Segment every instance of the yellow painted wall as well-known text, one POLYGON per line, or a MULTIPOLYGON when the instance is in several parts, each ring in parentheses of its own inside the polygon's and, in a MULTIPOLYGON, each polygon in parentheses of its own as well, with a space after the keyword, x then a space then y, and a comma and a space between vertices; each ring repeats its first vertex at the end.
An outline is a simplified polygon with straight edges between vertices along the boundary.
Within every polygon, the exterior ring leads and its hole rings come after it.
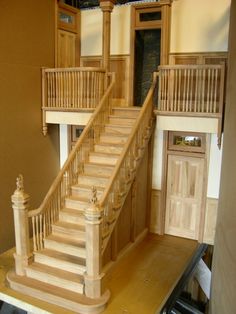
MULTIPOLYGON (((178 0, 173 2, 172 7, 171 38, 171 52, 195 52, 218 51, 227 51, 228 43, 228 32, 229 18, 230 0, 178 0)), ((101 55, 102 51, 102 11, 98 8, 93 10, 83 10, 81 13, 81 55, 86 56, 101 55)), ((130 17, 131 5, 126 6, 115 6, 112 15, 111 21, 112 26, 111 33, 111 54, 130 54, 130 17)))
MULTIPOLYGON (((94 56, 102 54, 102 12, 99 8, 92 10, 81 10, 81 56, 94 56)), ((112 13, 111 24, 111 54, 115 55, 120 54, 130 54, 130 14, 131 6, 115 6, 112 13)))
POLYGON ((52 180, 56 176, 59 166, 58 132, 57 127, 50 127, 50 135, 46 137, 42 136, 41 125, 41 81, 40 66, 54 67, 54 0, 24 0, 18 1, 0 0, 0 125, 0 242, 0 253, 14 245, 14 236, 13 217, 10 198, 15 189, 15 181, 18 174, 23 173, 25 180, 25 191, 31 195, 31 209, 39 206, 52 180))
POLYGON ((172 11, 171 34, 171 52, 196 52, 219 51, 227 51, 228 47, 228 34, 229 22, 230 0, 179 0, 173 2, 172 11))

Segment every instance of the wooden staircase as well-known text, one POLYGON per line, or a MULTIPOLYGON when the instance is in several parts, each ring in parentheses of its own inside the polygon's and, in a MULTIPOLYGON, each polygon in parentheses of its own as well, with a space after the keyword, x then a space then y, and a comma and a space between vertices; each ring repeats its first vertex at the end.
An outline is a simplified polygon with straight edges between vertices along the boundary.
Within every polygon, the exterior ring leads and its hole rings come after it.
POLYGON ((98 202, 102 197, 105 189, 113 173, 115 167, 122 153, 127 140, 140 111, 140 108, 113 108, 108 121, 105 125, 98 140, 89 151, 88 157, 83 166, 83 173, 79 174, 76 184, 70 185, 70 192, 65 199, 64 207, 60 208, 58 218, 51 226, 51 233, 43 239, 43 247, 33 253, 32 263, 25 267, 25 276, 19 276, 12 272, 8 274, 8 280, 12 288, 16 290, 41 299, 61 306, 78 313, 99 313, 103 311, 109 297, 109 292, 107 291, 99 298, 93 299, 85 296, 85 281, 84 276, 86 272, 86 234, 85 217, 84 212, 90 205, 92 187, 96 189, 98 202))

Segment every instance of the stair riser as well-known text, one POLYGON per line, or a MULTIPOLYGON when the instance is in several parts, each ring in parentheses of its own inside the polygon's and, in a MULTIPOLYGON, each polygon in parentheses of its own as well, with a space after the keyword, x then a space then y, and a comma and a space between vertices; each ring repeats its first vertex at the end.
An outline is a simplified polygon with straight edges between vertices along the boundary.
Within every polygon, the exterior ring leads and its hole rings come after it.
POLYGON ((101 135, 100 138, 101 142, 115 144, 125 144, 127 141, 127 137, 121 137, 114 135, 115 136, 107 135, 101 135))
POLYGON ((59 214, 59 220, 65 222, 73 223, 83 225, 85 224, 85 218, 82 216, 77 216, 68 214, 70 213, 62 212, 62 210, 59 214))
POLYGON ((79 240, 85 241, 85 233, 84 231, 74 230, 63 228, 53 225, 52 226, 52 234, 57 236, 66 237, 68 239, 74 238, 75 237, 79 240))
POLYGON ((127 110, 117 109, 113 109, 112 114, 115 115, 122 117, 122 116, 127 117, 137 117, 140 111, 138 110, 127 110))
POLYGON ((119 158, 107 156, 106 158, 106 156, 102 157, 104 156, 100 156, 92 155, 90 153, 89 160, 91 162, 103 164, 115 165, 118 159, 119 158))
POLYGON ((92 186, 98 186, 105 187, 108 181, 108 179, 104 178, 84 177, 79 177, 78 182, 79 184, 83 184, 91 186, 92 189, 92 186))
POLYGON ((81 202, 77 200, 70 199, 66 199, 65 202, 65 207, 68 208, 79 210, 80 210, 80 211, 85 209, 88 208, 89 204, 84 202, 81 202))
POLYGON ((121 147, 117 146, 119 147, 108 145, 110 146, 100 144, 96 144, 94 148, 95 152, 107 153, 114 154, 120 154, 122 152, 123 148, 124 147, 121 147))
POLYGON ((89 164, 85 164, 84 167, 84 171, 86 174, 93 175, 99 175, 110 176, 112 173, 114 169, 114 167, 107 167, 100 165, 102 166, 93 165, 89 164))
POLYGON ((26 272, 28 277, 41 281, 45 283, 51 284, 64 289, 82 294, 84 289, 84 287, 82 283, 71 282, 71 281, 63 279, 47 273, 45 273, 28 268, 27 267, 26 272))
POLYGON ((71 272, 77 274, 83 275, 85 271, 85 267, 84 267, 80 265, 61 260, 43 255, 39 254, 35 254, 35 262, 43 264, 48 266, 57 268, 63 270, 71 272))
POLYGON ((130 134, 131 130, 131 127, 123 127, 112 125, 106 125, 105 128, 105 132, 106 132, 118 135, 121 134, 128 134, 126 135, 130 134))
POLYGON ((45 244, 45 248, 48 249, 56 250, 56 251, 71 255, 83 258, 86 258, 86 253, 85 248, 80 248, 70 245, 63 243, 61 243, 47 239, 45 239, 44 244, 45 244))
MULTIPOLYGON (((73 188, 72 186, 72 196, 81 197, 87 198, 90 199, 92 195, 92 189, 87 189, 77 188, 73 188)), ((103 193, 103 191, 97 190, 97 196, 98 200, 100 199, 103 193)))
POLYGON ((136 119, 130 118, 126 118, 125 116, 122 120, 122 118, 115 117, 114 115, 114 117, 110 117, 109 120, 110 123, 113 124, 123 125, 128 126, 128 125, 131 126, 134 124, 135 120, 136 119))

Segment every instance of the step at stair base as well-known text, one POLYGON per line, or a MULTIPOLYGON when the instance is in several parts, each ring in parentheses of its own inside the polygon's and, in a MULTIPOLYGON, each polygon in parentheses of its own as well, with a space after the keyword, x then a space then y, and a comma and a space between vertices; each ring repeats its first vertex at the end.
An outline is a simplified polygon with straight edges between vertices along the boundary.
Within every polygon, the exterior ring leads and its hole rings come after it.
POLYGON ((91 163, 85 163, 84 166, 84 172, 89 175, 98 175, 111 176, 114 170, 114 166, 112 165, 103 164, 103 165, 97 163, 93 163, 89 162, 91 163))
POLYGON ((109 123, 118 125, 131 126, 133 125, 136 120, 136 118, 134 117, 127 117, 120 115, 113 115, 109 117, 109 123))
POLYGON ((117 154, 109 154, 94 152, 95 153, 90 153, 89 157, 89 161, 92 162, 94 162, 102 164, 107 164, 115 166, 119 157, 119 155, 117 154))
POLYGON ((103 294, 101 298, 96 299, 92 299, 85 296, 81 294, 69 291, 49 284, 43 283, 37 280, 25 277, 26 276, 18 276, 13 272, 9 272, 7 275, 7 279, 9 283, 11 288, 19 292, 52 304, 59 306, 76 313, 85 314, 95 314, 102 313, 105 309, 108 301, 110 297, 110 293, 108 290, 103 294))
POLYGON ((89 198, 84 199, 84 198, 79 197, 75 196, 70 196, 65 199, 65 207, 73 209, 76 209, 82 211, 87 208, 89 207, 89 198))
POLYGON ((63 271, 37 263, 33 263, 33 264, 27 267, 26 268, 26 273, 27 277, 40 281, 44 283, 53 285, 70 291, 75 292, 82 294, 83 294, 84 290, 84 282, 83 277, 76 274, 77 275, 67 272, 68 271, 63 271))
POLYGON ((94 146, 94 151, 100 153, 117 154, 121 154, 122 150, 123 152, 124 145, 118 144, 105 143, 101 142, 102 143, 96 144, 94 146))
MULTIPOLYGON (((72 195, 72 196, 81 197, 89 199, 92 197, 92 187, 88 185, 75 185, 71 187, 72 195)), ((104 191, 104 189, 97 185, 97 186, 94 185, 97 191, 97 198, 99 201, 102 196, 104 191)))
POLYGON ((125 135, 129 135, 132 129, 132 126, 117 125, 113 124, 109 124, 105 125, 105 129, 104 127, 105 132, 111 133, 115 135, 123 134, 125 135))
POLYGON ((85 241, 85 226, 76 224, 59 221, 53 224, 52 225, 52 234, 67 238, 67 239, 71 239, 74 237, 78 239, 79 240, 85 241))
POLYGON ((102 133, 100 136, 100 141, 104 143, 113 144, 125 144, 127 141, 128 137, 127 133, 126 135, 122 134, 116 134, 112 133, 114 134, 108 133, 102 133))
POLYGON ((86 258, 85 242, 83 241, 74 241, 63 238, 65 237, 60 237, 53 235, 48 236, 44 241, 44 246, 46 249, 53 250, 70 255, 76 256, 82 258, 86 258))
POLYGON ((105 188, 108 181, 108 178, 106 177, 87 175, 82 175, 84 176, 79 176, 78 180, 78 184, 82 184, 91 186, 92 189, 92 186, 96 186, 97 185, 101 187, 105 188))
POLYGON ((81 213, 80 211, 68 208, 63 208, 59 213, 59 221, 71 223, 77 224, 81 224, 84 225, 85 223, 85 219, 84 214, 81 210, 81 213))
POLYGON ((120 117, 122 116, 127 117, 137 117, 139 115, 140 111, 141 108, 139 107, 115 107, 114 109, 113 107, 112 114, 115 115, 116 115, 120 117))
POLYGON ((81 275, 85 275, 84 274, 86 270, 85 263, 85 259, 78 257, 55 251, 47 249, 43 249, 43 250, 35 252, 34 253, 34 261, 37 263, 52 267, 58 268, 58 269, 81 275))

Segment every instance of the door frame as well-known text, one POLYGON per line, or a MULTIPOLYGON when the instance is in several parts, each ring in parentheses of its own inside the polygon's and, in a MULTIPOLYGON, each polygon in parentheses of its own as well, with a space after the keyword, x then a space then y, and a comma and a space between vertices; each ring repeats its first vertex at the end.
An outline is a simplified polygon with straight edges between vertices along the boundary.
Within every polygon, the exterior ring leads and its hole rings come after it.
MULTIPOLYGON (((160 215, 161 219, 160 224, 160 233, 161 235, 165 234, 165 226, 166 208, 167 186, 167 182, 168 160, 168 155, 172 155, 185 156, 203 158, 204 160, 204 168, 203 175, 204 173, 203 181, 202 196, 200 212, 199 223, 199 227, 197 241, 201 243, 203 242, 204 229, 205 221, 206 206, 207 196, 208 172, 209 164, 210 140, 210 134, 204 133, 205 137, 205 153, 192 152, 184 151, 171 151, 168 149, 169 133, 170 131, 164 131, 163 142, 163 156, 162 171, 161 194, 161 202, 160 215)), ((185 133, 192 133, 190 132, 182 132, 185 133)))
POLYGON ((157 3, 144 3, 131 6, 131 22, 130 45, 130 72, 129 89, 130 93, 129 102, 129 106, 133 106, 134 83, 135 47, 135 32, 138 30, 142 30, 161 29, 161 43, 160 60, 160 64, 168 64, 169 55, 170 49, 170 32, 171 12, 171 8, 172 0, 162 0, 157 3), (159 11, 161 12, 161 20, 149 21, 140 21, 139 15, 146 12, 149 13, 159 11))

